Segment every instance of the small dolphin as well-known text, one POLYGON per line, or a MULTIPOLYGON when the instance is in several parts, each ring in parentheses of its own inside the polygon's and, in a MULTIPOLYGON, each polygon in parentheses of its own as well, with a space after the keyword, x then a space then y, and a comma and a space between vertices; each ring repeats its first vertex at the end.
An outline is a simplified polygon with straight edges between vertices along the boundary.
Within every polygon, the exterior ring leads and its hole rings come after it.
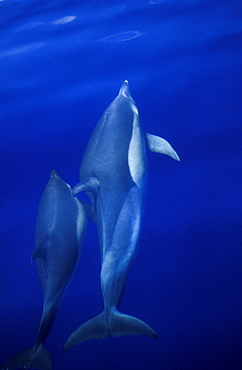
POLYGON ((74 271, 79 257, 86 228, 86 215, 83 206, 77 199, 73 197, 71 187, 61 179, 55 170, 52 170, 49 181, 44 191, 40 201, 37 219, 35 240, 36 244, 36 248, 32 255, 32 259, 37 258, 37 265, 42 287, 44 300, 42 317, 36 342, 34 346, 16 355, 2 365, 0 369, 5 370, 20 368, 37 368, 43 370, 51 370, 51 358, 49 353, 45 349, 43 345, 47 338, 55 317, 63 293, 74 271))
POLYGON ((146 143, 152 151, 167 154, 176 160, 180 160, 177 154, 166 140, 150 134, 145 134, 140 127, 138 111, 129 91, 128 81, 124 81, 118 95, 106 110, 97 124, 89 140, 82 162, 80 170, 80 182, 73 190, 74 195, 82 191, 86 192, 93 208, 98 229, 102 263, 101 274, 101 284, 104 303, 104 311, 79 327, 68 339, 64 347, 65 350, 76 344, 90 339, 103 338, 109 335, 113 337, 132 334, 143 335, 153 338, 158 336, 149 325, 137 318, 121 313, 118 309, 125 286, 129 269, 136 251, 136 247, 144 205, 144 199, 146 188, 147 163, 146 158, 146 143))

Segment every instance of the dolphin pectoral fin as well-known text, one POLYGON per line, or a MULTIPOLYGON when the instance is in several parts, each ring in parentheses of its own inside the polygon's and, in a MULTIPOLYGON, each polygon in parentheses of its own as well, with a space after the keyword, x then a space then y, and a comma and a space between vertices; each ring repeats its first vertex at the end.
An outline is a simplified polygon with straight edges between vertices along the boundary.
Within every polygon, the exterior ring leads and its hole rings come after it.
POLYGON ((47 258, 47 254, 48 244, 49 236, 47 235, 42 243, 41 243, 37 246, 32 254, 32 260, 36 258, 40 258, 44 261, 46 262, 47 258))
POLYGON ((36 346, 34 346, 24 351, 19 353, 3 364, 0 368, 0 370, 11 370, 18 369, 37 368, 41 370, 51 370, 52 367, 51 362, 51 357, 49 353, 43 346, 44 345, 39 345, 36 350, 36 346))
POLYGON ((164 139, 158 136, 147 133, 146 134, 148 146, 151 151, 163 154, 165 154, 178 161, 180 161, 180 159, 178 155, 169 143, 164 139))
POLYGON ((111 336, 115 337, 127 335, 143 335, 152 338, 156 339, 158 337, 155 331, 147 324, 143 321, 133 316, 125 314, 120 312, 116 309, 114 309, 111 314, 110 317, 109 324, 110 332, 111 336))
POLYGON ((94 211, 90 203, 87 202, 81 199, 80 201, 82 204, 85 210, 87 216, 96 224, 96 216, 94 211))
POLYGON ((85 182, 81 182, 74 187, 72 191, 74 197, 75 196, 80 192, 84 192, 82 191, 88 192, 97 193, 99 186, 99 182, 95 177, 91 177, 85 182))
POLYGON ((87 340, 102 338, 106 338, 109 334, 105 314, 103 311, 102 313, 87 321, 83 324, 75 331, 72 333, 66 342, 63 349, 65 351, 74 345, 83 342, 87 340))
POLYGON ((72 190, 73 197, 74 195, 75 197, 78 193, 86 190, 85 185, 86 184, 78 183, 72 190))
POLYGON ((32 263, 33 259, 38 258, 42 259, 44 263, 45 270, 46 276, 46 278, 48 278, 47 269, 47 252, 49 239, 49 235, 47 235, 42 243, 37 246, 32 254, 31 259, 30 266, 32 263))

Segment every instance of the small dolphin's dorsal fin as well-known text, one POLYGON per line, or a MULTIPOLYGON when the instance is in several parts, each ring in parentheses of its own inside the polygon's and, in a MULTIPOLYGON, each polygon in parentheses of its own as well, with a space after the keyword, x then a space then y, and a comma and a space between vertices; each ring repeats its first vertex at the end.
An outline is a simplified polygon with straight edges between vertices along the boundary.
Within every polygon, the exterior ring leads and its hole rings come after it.
POLYGON ((81 182, 74 187, 72 193, 73 191, 73 196, 75 196, 80 192, 81 192, 85 191, 95 193, 97 194, 99 186, 100 186, 99 181, 94 177, 90 177, 87 181, 83 182, 81 182))
POLYGON ((169 143, 164 139, 158 136, 147 133, 146 134, 148 146, 151 151, 163 154, 165 154, 178 161, 180 161, 180 159, 178 155, 169 143))
POLYGON ((33 259, 38 258, 42 259, 44 263, 45 272, 46 274, 46 278, 48 278, 47 267, 47 253, 48 247, 49 235, 47 235, 43 241, 42 243, 41 243, 37 246, 32 254, 31 259, 30 266, 32 263, 33 259))

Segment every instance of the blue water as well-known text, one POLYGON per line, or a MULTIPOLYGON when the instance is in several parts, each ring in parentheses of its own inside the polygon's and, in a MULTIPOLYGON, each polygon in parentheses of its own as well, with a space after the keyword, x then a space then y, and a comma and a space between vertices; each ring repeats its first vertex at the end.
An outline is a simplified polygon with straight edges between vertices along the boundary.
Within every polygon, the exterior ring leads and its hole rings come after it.
POLYGON ((242 13, 241 0, 204 0, 64 1, 0 0, 0 97, 1 131, 1 247, 0 270, 1 277, 0 304, 1 329, 0 340, 0 363, 34 344, 42 311, 42 294, 35 262, 29 267, 30 257, 34 247, 35 225, 39 201, 52 169, 56 169, 61 177, 73 187, 77 184, 80 163, 89 137, 100 116, 117 94, 123 81, 128 78, 132 95, 137 104, 144 129, 167 139, 182 158, 180 164, 167 157, 148 152, 149 173, 147 203, 139 244, 139 251, 131 270, 120 309, 144 320, 156 330, 159 336, 157 340, 135 336, 89 341, 62 352, 63 343, 80 324, 102 311, 103 305, 99 279, 100 267, 99 249, 95 225, 89 223, 80 263, 71 283, 62 301, 46 345, 53 359, 53 370, 106 369, 161 369, 165 370, 240 369, 242 365, 242 336, 241 165, 242 152, 241 147, 241 45, 242 13))

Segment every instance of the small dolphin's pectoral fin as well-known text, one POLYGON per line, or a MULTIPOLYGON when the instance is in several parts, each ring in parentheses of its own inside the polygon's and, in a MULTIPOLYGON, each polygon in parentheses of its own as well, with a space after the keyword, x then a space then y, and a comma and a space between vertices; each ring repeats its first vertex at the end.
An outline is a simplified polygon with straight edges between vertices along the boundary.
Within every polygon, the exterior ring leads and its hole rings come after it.
POLYGON ((178 155, 169 143, 164 139, 158 136, 147 133, 146 134, 148 146, 151 151, 163 154, 165 154, 178 161, 180 161, 180 159, 178 155))
POLYGON ((36 349, 36 346, 30 348, 24 351, 19 353, 3 364, 0 368, 0 370, 6 370, 23 369, 34 368, 44 370, 51 370, 52 367, 51 362, 51 358, 49 352, 42 346, 44 345, 39 345, 36 349))
POLYGON ((95 177, 91 177, 85 182, 81 182, 74 187, 72 191, 74 197, 75 196, 80 192, 84 192, 82 191, 96 193, 98 192, 99 185, 99 181, 95 177))
POLYGON ((47 269, 47 254, 48 248, 49 236, 47 235, 43 242, 38 245, 35 249, 33 253, 32 252, 31 260, 30 264, 32 264, 33 259, 38 258, 42 259, 44 263, 45 270, 46 276, 46 278, 48 278, 47 269))

